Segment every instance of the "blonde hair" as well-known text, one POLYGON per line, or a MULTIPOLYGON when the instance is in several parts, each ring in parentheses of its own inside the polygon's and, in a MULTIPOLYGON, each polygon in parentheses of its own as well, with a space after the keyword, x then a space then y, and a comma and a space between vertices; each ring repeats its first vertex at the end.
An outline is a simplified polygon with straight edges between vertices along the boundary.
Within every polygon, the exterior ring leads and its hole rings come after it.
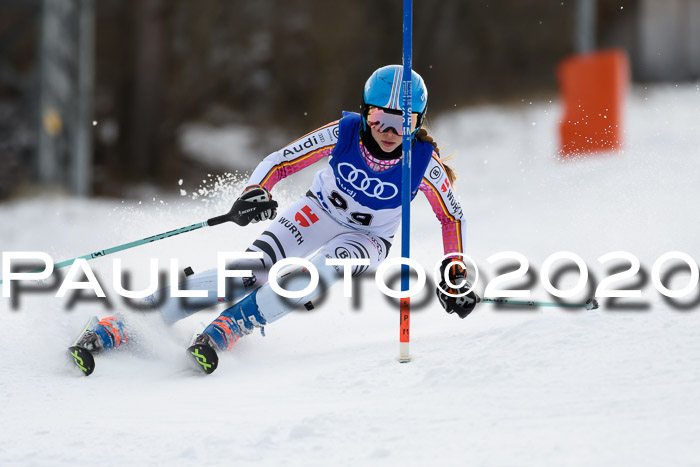
MULTIPOLYGON (((421 141, 426 142, 432 145, 436 154, 437 153, 440 157, 440 150, 437 143, 434 138, 429 132, 427 128, 423 127, 418 130, 416 137, 421 141)), ((457 176, 453 168, 444 162, 454 159, 454 155, 451 155, 443 159, 441 156, 441 160, 444 167, 449 180, 452 185, 457 178, 457 176)))

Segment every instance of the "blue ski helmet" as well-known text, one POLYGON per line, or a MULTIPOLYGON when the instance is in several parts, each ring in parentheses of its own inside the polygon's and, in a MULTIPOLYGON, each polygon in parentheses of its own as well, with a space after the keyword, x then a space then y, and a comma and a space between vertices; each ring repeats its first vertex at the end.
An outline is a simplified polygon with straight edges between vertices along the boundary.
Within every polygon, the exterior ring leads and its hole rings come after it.
MULTIPOLYGON (((373 106, 396 110, 401 110, 402 98, 401 86, 403 74, 403 67, 400 65, 389 65, 378 69, 370 76, 365 85, 363 95, 363 101, 366 106, 373 106)), ((428 93, 424 82, 421 76, 416 72, 412 70, 412 111, 421 115, 421 121, 426 109, 428 93)))

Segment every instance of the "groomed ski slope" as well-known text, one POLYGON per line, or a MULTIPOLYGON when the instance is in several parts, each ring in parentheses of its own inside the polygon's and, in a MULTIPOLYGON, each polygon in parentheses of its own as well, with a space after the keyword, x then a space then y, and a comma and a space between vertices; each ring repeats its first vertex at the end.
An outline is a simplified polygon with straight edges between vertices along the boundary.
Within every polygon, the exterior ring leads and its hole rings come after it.
MULTIPOLYGON (((91 314, 103 317, 126 309, 112 289, 112 256, 89 262, 110 298, 111 310, 101 301, 56 299, 53 292, 21 292, 16 308, 6 299, 0 300, 0 465, 336 465, 484 465, 489 466, 700 465, 700 285, 676 308, 663 299, 649 279, 654 261, 667 251, 682 251, 700 260, 699 226, 700 168, 700 85, 634 87, 628 103, 625 153, 568 162, 555 161, 558 103, 534 102, 511 108, 487 107, 457 113, 432 121, 434 133, 460 175, 456 188, 468 223, 468 250, 488 280, 508 261, 489 265, 487 257, 503 250, 525 254, 533 272, 532 299, 550 300, 538 273, 547 256, 564 249, 580 256, 589 267, 592 290, 618 263, 599 264, 600 255, 624 249, 639 257, 644 274, 615 285, 643 291, 631 309, 609 310, 607 298, 596 311, 565 311, 553 308, 502 309, 484 303, 464 321, 442 312, 431 285, 413 302, 411 364, 398 364, 398 316, 395 305, 375 289, 373 274, 358 282, 353 299, 344 299, 340 284, 309 312, 298 312, 266 328, 267 337, 248 336, 229 354, 222 355, 219 371, 206 378, 187 371, 183 347, 198 323, 211 321, 217 312, 200 313, 166 330, 156 316, 127 312, 134 345, 98 359, 96 373, 85 379, 70 366, 63 352, 91 314)), ((39 197, 0 205, 0 243, 3 251, 44 251, 58 261, 194 223, 225 212, 244 182, 212 177, 196 195, 177 196, 181 187, 136 202, 39 197)), ((171 257, 199 272, 216 265, 216 251, 242 251, 265 227, 258 224, 244 229, 231 225, 204 229, 115 255, 131 275, 133 288, 145 287, 149 258, 158 258, 163 269, 171 257)), ((442 254, 439 227, 426 201, 413 202, 413 256, 428 270, 442 254)), ((283 207, 306 191, 313 167, 273 191, 283 207)), ((688 281, 687 266, 668 279, 666 286, 680 290, 688 281)), ((557 284, 563 289, 573 286, 579 275, 569 271, 557 284)), ((504 288, 528 288, 521 279, 503 284, 504 288)), ((587 290, 568 301, 584 301, 593 291, 587 290)))

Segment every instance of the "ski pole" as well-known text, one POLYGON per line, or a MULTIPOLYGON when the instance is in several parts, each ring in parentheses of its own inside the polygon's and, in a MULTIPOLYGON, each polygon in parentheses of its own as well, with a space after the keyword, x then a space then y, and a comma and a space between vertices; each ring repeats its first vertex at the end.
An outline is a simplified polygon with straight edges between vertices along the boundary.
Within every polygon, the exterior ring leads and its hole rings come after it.
MULTIPOLYGON (((226 222, 233 221, 235 217, 242 213, 236 212, 232 209, 226 214, 211 218, 205 221, 176 229, 163 233, 109 248, 71 259, 54 264, 54 269, 57 269, 69 266, 79 259, 89 260, 132 248, 149 243, 168 238, 173 236, 207 227, 215 226, 226 222)), ((36 269, 27 273, 35 273, 42 272, 44 269, 36 269)), ((267 201, 272 205, 277 206, 277 201, 267 201)), ((0 284, 2 284, 3 280, 0 280, 0 284)))
POLYGON ((596 309, 600 306, 595 298, 591 298, 584 303, 572 303, 574 304, 566 303, 551 302, 535 301, 522 301, 497 298, 499 299, 482 298, 480 302, 485 303, 519 306, 540 307, 550 307, 573 308, 584 308, 588 310, 596 309))

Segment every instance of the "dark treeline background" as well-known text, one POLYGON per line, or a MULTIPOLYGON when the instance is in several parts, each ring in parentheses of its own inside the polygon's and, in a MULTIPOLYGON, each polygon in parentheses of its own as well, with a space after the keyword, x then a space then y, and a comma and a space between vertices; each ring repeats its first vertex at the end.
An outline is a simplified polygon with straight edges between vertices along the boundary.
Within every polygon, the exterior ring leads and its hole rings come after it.
MULTIPOLYGON (((340 110, 358 110, 364 81, 379 66, 402 61, 402 2, 398 0, 97 0, 96 5, 96 64, 94 113, 99 125, 95 128, 93 193, 100 195, 119 195, 126 184, 145 182, 170 184, 186 171, 205 170, 181 155, 177 142, 178 129, 186 122, 203 121, 213 124, 241 123, 251 126, 258 151, 250 156, 259 159, 282 143, 339 117, 340 110)), ((425 79, 430 91, 429 110, 431 116, 467 105, 495 101, 504 102, 554 95, 556 88, 554 71, 559 60, 573 52, 574 0, 415 0, 414 5, 414 67, 425 79)), ((606 34, 634 8, 634 0, 598 1, 598 37, 603 46, 606 34)), ((5 19, 12 22, 12 10, 5 7, 5 19)), ((9 58, 27 61, 31 67, 31 56, 9 58)), ((13 94, 0 88, 0 99, 13 94)))

